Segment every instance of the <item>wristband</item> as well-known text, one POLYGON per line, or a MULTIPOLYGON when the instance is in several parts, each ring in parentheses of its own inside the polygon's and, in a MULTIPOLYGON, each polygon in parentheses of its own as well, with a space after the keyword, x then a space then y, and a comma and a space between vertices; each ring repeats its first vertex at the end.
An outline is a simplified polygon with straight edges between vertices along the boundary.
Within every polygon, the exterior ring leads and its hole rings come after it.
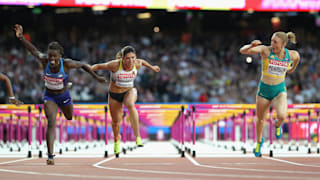
POLYGON ((9 100, 11 100, 15 99, 14 95, 13 97, 9 97, 9 100))

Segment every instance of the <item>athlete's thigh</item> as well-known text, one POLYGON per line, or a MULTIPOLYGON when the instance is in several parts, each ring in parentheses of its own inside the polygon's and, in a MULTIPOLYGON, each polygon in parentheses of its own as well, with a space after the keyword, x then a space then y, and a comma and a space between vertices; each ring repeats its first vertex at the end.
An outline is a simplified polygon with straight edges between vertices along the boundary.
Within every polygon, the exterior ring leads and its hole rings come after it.
POLYGON ((256 96, 256 105, 257 113, 257 117, 259 120, 263 120, 266 119, 267 115, 271 102, 271 101, 268 100, 264 98, 257 95, 256 96))
POLYGON ((49 120, 51 118, 56 119, 57 111, 58 106, 57 105, 55 102, 49 100, 45 100, 44 105, 44 109, 47 120, 49 120))
POLYGON ((276 110, 276 111, 279 117, 280 116, 286 117, 287 111, 287 94, 286 92, 282 92, 280 93, 272 100, 272 104, 276 110))
POLYGON ((137 99, 137 92, 136 88, 133 88, 129 90, 125 95, 124 100, 124 104, 127 108, 131 106, 135 106, 134 105, 137 99))
POLYGON ((109 104, 110 112, 112 119, 113 122, 121 122, 122 118, 123 108, 123 104, 113 99, 109 96, 108 99, 109 104))

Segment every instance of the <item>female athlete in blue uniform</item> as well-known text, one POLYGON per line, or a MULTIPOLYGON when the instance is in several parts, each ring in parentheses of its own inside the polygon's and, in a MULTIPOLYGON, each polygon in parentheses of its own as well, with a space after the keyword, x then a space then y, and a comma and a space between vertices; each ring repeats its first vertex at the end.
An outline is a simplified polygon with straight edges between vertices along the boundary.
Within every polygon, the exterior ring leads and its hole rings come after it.
POLYGON ((47 141, 48 155, 47 165, 54 165, 53 155, 54 135, 56 119, 57 111, 58 106, 62 112, 67 120, 72 120, 73 114, 73 109, 72 100, 69 91, 67 87, 68 79, 68 73, 70 69, 77 69, 81 68, 87 72, 100 82, 106 82, 105 78, 99 76, 95 73, 86 65, 74 60, 63 58, 63 47, 57 42, 51 42, 48 46, 47 54, 42 53, 31 43, 24 38, 23 34, 23 30, 22 26, 17 24, 14 28, 16 33, 16 36, 31 53, 34 56, 40 61, 44 70, 45 91, 43 99, 44 103, 44 109, 47 120, 48 121, 46 139, 47 141))
POLYGON ((18 106, 24 103, 22 103, 22 102, 15 98, 12 88, 10 79, 5 75, 1 73, 0 74, 0 81, 5 81, 6 88, 9 95, 9 102, 12 104, 14 104, 18 106))
POLYGON ((280 139, 282 135, 282 130, 281 125, 285 119, 287 114, 287 93, 285 85, 285 77, 286 73, 292 73, 296 68, 300 60, 300 56, 298 52, 294 50, 287 50, 286 46, 289 39, 292 43, 296 43, 296 39, 295 34, 291 32, 287 33, 281 32, 275 32, 271 39, 271 46, 267 46, 261 45, 261 41, 257 40, 252 41, 251 44, 243 46, 240 50, 240 54, 260 54, 262 63, 262 73, 258 89, 256 98, 257 122, 256 121, 257 127, 256 131, 257 135, 257 145, 254 153, 256 157, 261 157, 261 148, 264 141, 262 134, 265 119, 267 118, 268 109, 271 104, 275 107, 277 113, 276 130, 276 138, 280 139))
POLYGON ((139 129, 139 119, 137 111, 135 107, 135 103, 137 99, 137 91, 134 87, 134 80, 137 75, 137 71, 143 66, 147 67, 155 72, 159 72, 160 68, 157 66, 153 66, 144 60, 136 58, 136 53, 134 48, 130 46, 125 46, 121 51, 117 53, 116 60, 113 60, 106 63, 96 64, 90 67, 93 71, 102 70, 107 70, 112 71, 111 75, 111 79, 109 89, 109 94, 108 99, 112 121, 112 126, 114 137, 114 151, 117 158, 120 151, 120 142, 119 137, 120 125, 122 118, 123 109, 123 105, 126 106, 130 114, 130 121, 134 131, 136 138, 136 144, 139 146, 143 146, 140 136, 139 129))

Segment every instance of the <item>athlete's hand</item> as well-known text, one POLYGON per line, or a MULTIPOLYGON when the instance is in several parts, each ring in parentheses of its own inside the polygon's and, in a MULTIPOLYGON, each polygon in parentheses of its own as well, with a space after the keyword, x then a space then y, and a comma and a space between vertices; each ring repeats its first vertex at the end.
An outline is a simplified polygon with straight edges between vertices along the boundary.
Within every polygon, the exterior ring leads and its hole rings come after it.
POLYGON ((17 24, 14 26, 14 29, 16 33, 16 37, 19 39, 23 38, 23 27, 21 25, 17 24))
POLYGON ((160 71, 160 67, 158 66, 152 66, 152 70, 155 72, 159 72, 160 71))
POLYGON ((259 40, 255 40, 251 42, 251 47, 255 47, 262 44, 263 43, 259 40))
POLYGON ((14 105, 19 106, 23 104, 24 103, 17 99, 9 99, 10 104, 16 104, 14 105))
POLYGON ((107 83, 107 79, 106 78, 102 76, 98 76, 97 79, 100 83, 107 83))

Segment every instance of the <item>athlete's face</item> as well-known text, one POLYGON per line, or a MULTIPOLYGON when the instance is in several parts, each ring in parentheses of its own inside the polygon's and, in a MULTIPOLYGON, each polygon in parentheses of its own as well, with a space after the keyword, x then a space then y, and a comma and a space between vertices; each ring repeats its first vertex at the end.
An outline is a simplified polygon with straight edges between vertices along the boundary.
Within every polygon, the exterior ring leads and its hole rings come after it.
POLYGON ((273 34, 271 41, 271 46, 273 50, 273 51, 275 54, 280 53, 283 48, 284 48, 286 44, 278 37, 274 35, 273 34))
POLYGON ((126 54, 123 58, 123 65, 124 65, 126 69, 131 69, 133 65, 136 58, 136 54, 132 52, 130 52, 126 54))
POLYGON ((59 66, 60 64, 60 58, 62 57, 59 51, 57 50, 48 50, 48 59, 50 67, 55 68, 59 66))

